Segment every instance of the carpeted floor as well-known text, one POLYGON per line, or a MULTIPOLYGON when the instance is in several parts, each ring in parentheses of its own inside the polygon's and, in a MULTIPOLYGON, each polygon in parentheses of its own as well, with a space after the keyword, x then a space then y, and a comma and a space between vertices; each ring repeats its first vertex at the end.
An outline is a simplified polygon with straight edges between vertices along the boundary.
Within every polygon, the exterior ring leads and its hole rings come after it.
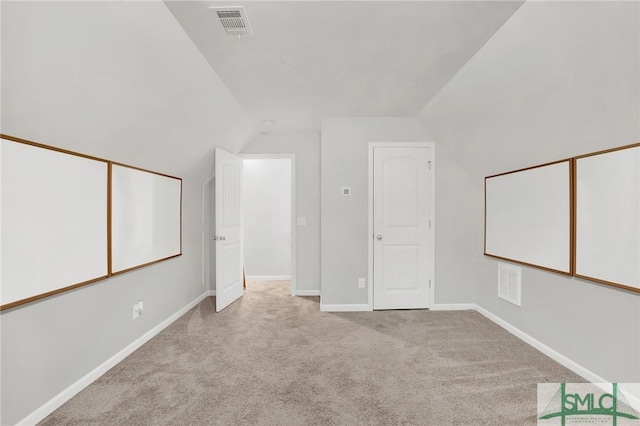
POLYGON ((244 297, 220 313, 215 313, 213 297, 206 299, 45 419, 41 425, 368 425, 532 425, 536 423, 536 384, 540 382, 580 382, 585 381, 474 311, 383 311, 360 313, 319 313, 319 297, 289 297, 289 283, 284 281, 249 283, 244 297))

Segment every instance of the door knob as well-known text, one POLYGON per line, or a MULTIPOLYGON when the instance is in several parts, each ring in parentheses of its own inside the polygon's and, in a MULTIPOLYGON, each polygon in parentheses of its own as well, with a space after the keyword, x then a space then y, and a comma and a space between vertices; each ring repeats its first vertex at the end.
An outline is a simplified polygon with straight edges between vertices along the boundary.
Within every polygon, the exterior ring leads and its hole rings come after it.
POLYGON ((218 240, 218 237, 214 235, 213 237, 212 235, 213 240, 216 241, 218 240))
POLYGON ((222 241, 226 240, 226 237, 225 236, 221 236, 220 238, 219 236, 219 240, 223 240, 222 241))
POLYGON ((382 238, 382 235, 378 234, 376 237, 377 240, 382 240, 383 236, 382 238))

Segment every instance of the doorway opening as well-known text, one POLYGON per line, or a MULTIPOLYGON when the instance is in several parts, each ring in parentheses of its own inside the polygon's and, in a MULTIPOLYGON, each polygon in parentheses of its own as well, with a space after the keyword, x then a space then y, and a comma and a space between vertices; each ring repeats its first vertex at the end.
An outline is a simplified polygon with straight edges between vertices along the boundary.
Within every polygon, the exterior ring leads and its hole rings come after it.
POLYGON ((244 262, 247 286, 264 281, 281 281, 288 284, 291 296, 296 295, 295 262, 295 182, 294 163, 295 159, 293 154, 270 155, 240 155, 243 160, 243 216, 244 228, 243 232, 244 262))

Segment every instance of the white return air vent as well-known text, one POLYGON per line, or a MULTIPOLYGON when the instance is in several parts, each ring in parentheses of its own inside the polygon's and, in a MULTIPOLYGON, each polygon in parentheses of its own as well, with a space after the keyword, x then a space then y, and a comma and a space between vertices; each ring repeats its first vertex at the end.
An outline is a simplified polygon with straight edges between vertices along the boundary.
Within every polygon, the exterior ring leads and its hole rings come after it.
POLYGON ((231 7, 209 7, 216 12, 224 30, 228 35, 237 36, 251 36, 253 34, 243 6, 233 6, 231 7))
POLYGON ((498 263, 498 296, 503 299, 508 301, 518 306, 521 306, 521 268, 503 263, 498 263))

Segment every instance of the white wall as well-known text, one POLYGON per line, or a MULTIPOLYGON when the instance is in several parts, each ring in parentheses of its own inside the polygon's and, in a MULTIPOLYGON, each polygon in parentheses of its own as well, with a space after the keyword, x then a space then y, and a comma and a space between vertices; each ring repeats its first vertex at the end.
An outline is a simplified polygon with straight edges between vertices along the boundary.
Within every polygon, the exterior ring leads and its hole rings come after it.
MULTIPOLYGON (((325 118, 322 123, 321 156, 321 209, 322 213, 321 302, 327 305, 362 305, 368 303, 368 290, 358 288, 358 277, 366 277, 369 286, 368 267, 368 142, 431 142, 434 138, 413 118, 370 117, 366 118, 348 117, 344 118, 325 118), (341 186, 349 186, 353 189, 351 197, 342 197, 340 191, 341 186)), ((436 182, 436 213, 435 226, 436 244, 435 267, 435 303, 474 302, 474 281, 472 273, 460 264, 458 244, 463 244, 470 231, 469 219, 463 213, 469 204, 469 199, 457 197, 457 190, 461 187, 466 190, 470 183, 466 177, 467 173, 456 164, 447 148, 436 143, 435 152, 436 182)))
POLYGON ((256 137, 242 149, 241 154, 295 154, 295 181, 296 217, 306 217, 307 226, 296 226, 296 287, 298 291, 319 294, 320 288, 320 148, 319 133, 303 133, 275 134, 265 135, 261 134, 256 137))
POLYGON ((245 272, 248 279, 255 277, 291 277, 291 235, 291 159, 245 159, 243 163, 244 218, 244 258, 245 272))
POLYGON ((415 120, 410 118, 394 118, 372 117, 364 118, 339 117, 323 119, 321 129, 321 301, 322 305, 362 305, 368 303, 368 287, 358 289, 358 278, 366 277, 366 286, 371 285, 368 273, 368 142, 429 142, 430 138, 415 120), (351 197, 341 196, 341 187, 351 187, 351 197))
POLYGON ((83 2, 35 1, 21 2, 3 1, 2 44, 2 90, 3 133, 81 152, 91 149, 93 155, 179 175, 197 165, 211 166, 214 146, 221 146, 234 153, 252 136, 253 126, 237 102, 162 2, 83 2))
POLYGON ((497 261, 483 257, 483 176, 640 141, 640 4, 636 2, 526 2, 513 16, 424 109, 420 114, 423 123, 436 138, 438 146, 445 146, 465 172, 459 175, 467 182, 456 189, 457 197, 466 199, 466 209, 457 212, 463 221, 470 224, 466 237, 455 244, 460 264, 469 269, 476 278, 476 303, 608 381, 640 382, 640 294, 526 267, 522 270, 522 307, 517 307, 497 298, 497 261))
POLYGON ((183 256, 87 286, 1 312, 1 384, 2 392, 0 424, 13 425, 203 293, 201 278, 201 184, 211 172, 212 150, 217 145, 236 152, 252 130, 242 110, 162 2, 8 2, 2 1, 2 129, 4 133, 183 177, 183 256), (132 321, 132 304, 144 299, 145 311, 139 319, 132 321))

